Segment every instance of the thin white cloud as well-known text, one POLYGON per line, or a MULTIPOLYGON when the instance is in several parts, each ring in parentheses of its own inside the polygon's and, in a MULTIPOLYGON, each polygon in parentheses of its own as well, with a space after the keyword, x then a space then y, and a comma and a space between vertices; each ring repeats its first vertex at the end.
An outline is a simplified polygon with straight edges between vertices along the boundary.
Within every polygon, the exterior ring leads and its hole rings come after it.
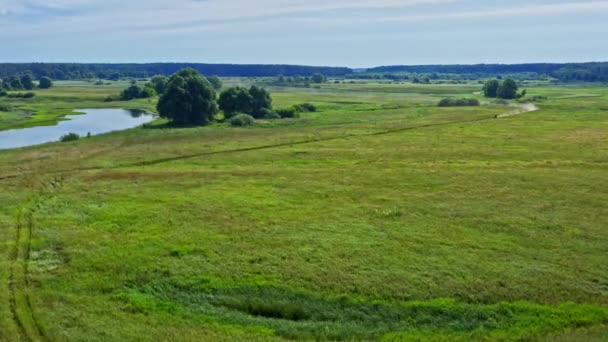
POLYGON ((43 8, 68 10, 74 14, 69 16, 49 17, 46 22, 35 24, 30 23, 19 29, 19 22, 11 22, 6 28, 10 27, 12 34, 28 35, 34 32, 58 35, 71 33, 98 32, 105 35, 119 33, 131 36, 162 33, 169 34, 205 32, 229 32, 243 29, 249 25, 245 20, 270 21, 297 21, 310 27, 319 28, 330 26, 344 26, 364 24, 401 23, 437 20, 454 20, 499 17, 544 16, 603 12, 608 9, 608 1, 586 1, 534 4, 501 7, 486 4, 483 9, 475 9, 474 3, 463 0, 262 0, 253 1, 249 0, 141 0, 0 0, 0 13, 5 12, 4 18, 10 17, 11 13, 27 14, 28 8, 43 8), (439 4, 457 3, 462 10, 452 10, 448 12, 439 4), (387 10, 394 10, 395 14, 373 15, 367 10, 387 10), (317 13, 332 12, 332 18, 320 18, 317 13), (405 9, 416 6, 416 11, 408 11, 405 15, 405 9))
POLYGON ((390 17, 382 18, 378 21, 393 21, 416 20, 439 19, 461 19, 495 17, 509 17, 532 16, 545 16, 567 14, 571 14, 594 13, 598 11, 604 11, 608 9, 608 1, 592 1, 586 2, 582 1, 580 2, 550 4, 537 4, 527 5, 505 8, 500 8, 484 10, 455 12, 447 13, 436 13, 425 15, 416 16, 390 17))
MULTIPOLYGON (((30 29, 35 30, 44 27, 44 32, 64 33, 103 30, 104 32, 130 29, 141 30, 148 29, 173 31, 178 29, 185 30, 196 27, 203 31, 223 28, 221 22, 244 20, 261 20, 274 17, 293 16, 333 11, 383 9, 393 9, 450 3, 463 0, 281 0, 209 0, 205 1, 187 0, 148 0, 144 1, 106 0, 24 0, 16 3, 15 0, 0 0, 0 11, 5 10, 8 14, 17 13, 26 17, 29 9, 56 9, 69 10, 72 15, 53 16, 50 12, 44 23, 35 26, 27 25, 30 29)), ((12 22, 11 26, 19 25, 19 22, 12 22)), ((125 33, 134 33, 132 30, 125 33)))

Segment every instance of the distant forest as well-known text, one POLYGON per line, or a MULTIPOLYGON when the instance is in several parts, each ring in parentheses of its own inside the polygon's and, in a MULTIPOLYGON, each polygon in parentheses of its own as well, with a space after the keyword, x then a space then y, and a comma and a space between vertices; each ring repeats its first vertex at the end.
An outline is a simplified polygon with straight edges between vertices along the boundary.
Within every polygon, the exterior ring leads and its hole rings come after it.
POLYGON ((56 80, 66 80, 100 78, 105 79, 118 79, 123 77, 134 78, 145 78, 160 75, 169 76, 182 69, 192 68, 207 76, 217 75, 223 77, 273 77, 281 75, 286 76, 311 76, 317 73, 323 74, 331 77, 342 76, 352 73, 352 69, 339 67, 322 67, 287 65, 245 65, 223 64, 175 63, 131 64, 88 64, 54 63, 1 63, 0 68, 0 78, 5 78, 27 73, 31 73, 35 79, 46 76, 56 80))
POLYGON ((107 79, 132 78, 145 78, 157 75, 170 75, 184 68, 192 68, 207 76, 216 75, 222 77, 245 77, 312 76, 316 74, 322 74, 329 77, 352 77, 358 75, 428 74, 461 75, 476 78, 494 77, 503 75, 522 74, 534 75, 538 77, 552 77, 564 82, 580 81, 587 82, 608 82, 608 62, 557 64, 553 63, 517 64, 437 65, 399 66, 385 66, 356 71, 345 67, 325 67, 286 65, 247 65, 225 64, 171 63, 129 64, 87 64, 65 63, 0 63, 0 79, 25 74, 30 74, 37 79, 46 76, 56 80, 88 79, 97 78, 107 79))
POLYGON ((535 74, 539 76, 548 76, 553 77, 565 82, 575 81, 594 82, 608 82, 608 62, 595 62, 591 63, 552 64, 548 63, 524 64, 488 64, 466 65, 430 65, 408 66, 385 66, 367 69, 367 73, 385 74, 406 73, 428 74, 433 73, 463 75, 461 74, 474 75, 481 77, 496 76, 508 74, 518 74, 522 73, 535 74))

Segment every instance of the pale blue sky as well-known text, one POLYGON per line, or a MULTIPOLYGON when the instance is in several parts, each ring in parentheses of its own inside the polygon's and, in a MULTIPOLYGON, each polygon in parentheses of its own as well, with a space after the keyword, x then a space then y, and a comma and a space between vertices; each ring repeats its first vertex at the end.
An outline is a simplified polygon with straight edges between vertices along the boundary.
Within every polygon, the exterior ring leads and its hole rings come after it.
POLYGON ((179 62, 331 65, 357 67, 399 64, 423 64, 555 62, 608 61, 608 1, 540 0, 199 0, 0 0, 0 62, 179 62))

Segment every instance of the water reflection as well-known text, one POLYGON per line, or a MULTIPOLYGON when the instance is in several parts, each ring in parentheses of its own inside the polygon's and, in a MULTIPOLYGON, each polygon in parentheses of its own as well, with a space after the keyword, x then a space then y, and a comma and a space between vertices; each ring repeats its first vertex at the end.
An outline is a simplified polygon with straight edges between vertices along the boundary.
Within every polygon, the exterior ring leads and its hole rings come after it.
POLYGON ((22 147, 57 141, 62 136, 69 133, 76 133, 82 136, 87 136, 88 132, 93 135, 132 128, 152 121, 155 119, 154 115, 143 110, 123 109, 80 109, 75 111, 84 113, 85 114, 65 116, 66 121, 60 121, 56 126, 46 126, 0 131, 0 149, 6 149, 22 147))

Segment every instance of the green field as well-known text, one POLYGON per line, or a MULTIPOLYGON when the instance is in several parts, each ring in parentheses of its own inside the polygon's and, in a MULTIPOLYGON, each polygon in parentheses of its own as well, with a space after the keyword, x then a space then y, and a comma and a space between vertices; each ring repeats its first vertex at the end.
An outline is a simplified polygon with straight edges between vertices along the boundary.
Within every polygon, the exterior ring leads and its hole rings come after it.
MULTIPOLYGON (((73 141, 0 152, 0 302, 0 341, 66 341, 337 340, 484 340, 603 341, 608 333, 608 88, 589 86, 528 87, 528 96, 546 96, 535 111, 498 119, 496 115, 511 112, 513 108, 489 103, 478 95, 479 85, 356 84, 326 84, 318 88, 270 88, 277 109, 308 101, 320 108, 297 119, 262 121, 244 129, 218 123, 202 128, 166 128, 161 120, 150 126, 73 141), (438 108, 435 104, 444 97, 478 97, 483 103, 482 107, 438 108)), ((112 107, 154 109, 154 100, 104 103, 103 99, 126 85, 95 86, 84 82, 61 83, 29 100, 10 100, 16 112, 0 114, 0 129, 53 123, 75 108, 112 107)), ((230 80, 229 84, 246 83, 250 80, 230 80)))

